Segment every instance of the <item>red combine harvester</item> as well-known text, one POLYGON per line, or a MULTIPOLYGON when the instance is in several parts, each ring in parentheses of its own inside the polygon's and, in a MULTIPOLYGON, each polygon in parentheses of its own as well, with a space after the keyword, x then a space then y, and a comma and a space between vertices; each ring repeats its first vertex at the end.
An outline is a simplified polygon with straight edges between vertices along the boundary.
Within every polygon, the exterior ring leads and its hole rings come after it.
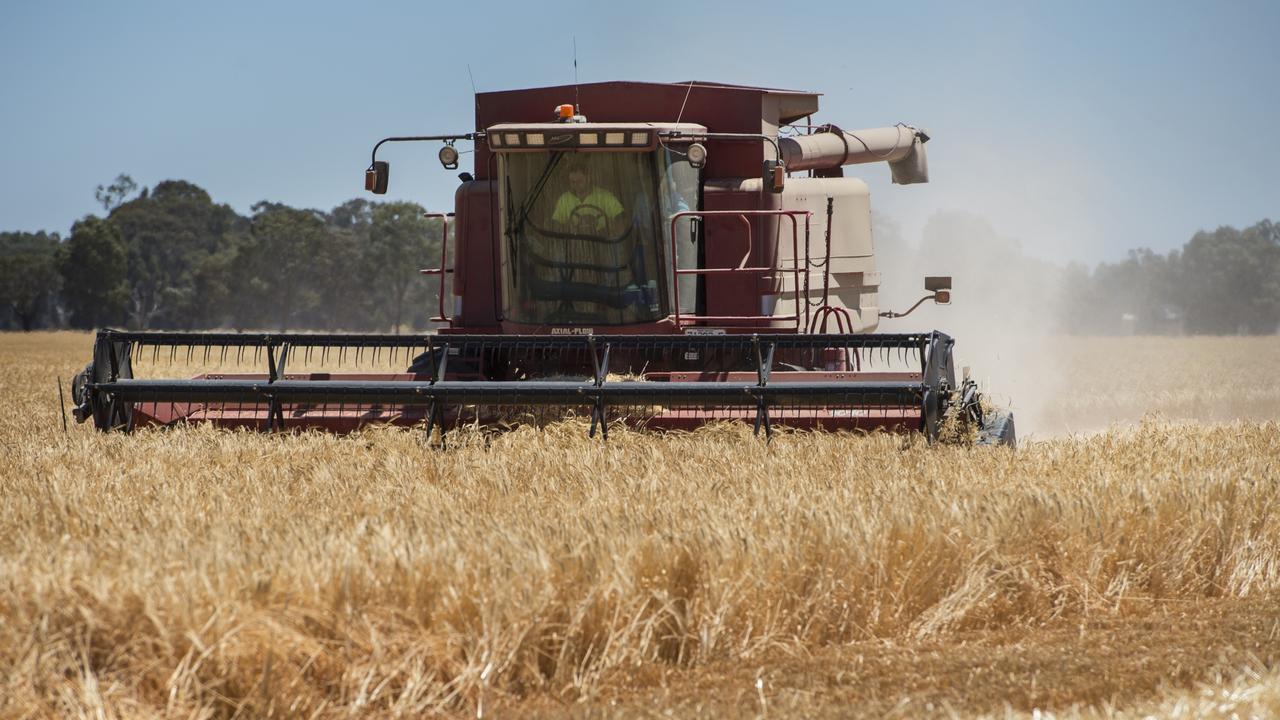
MULTIPOLYGON (((715 421, 746 421, 769 434, 775 425, 828 430, 890 429, 921 432, 933 441, 944 427, 976 432, 981 442, 1015 444, 1012 414, 984 409, 974 382, 956 379, 951 338, 941 332, 875 334, 880 318, 903 316, 879 308, 868 190, 863 181, 842 176, 845 165, 887 161, 896 184, 927 182, 926 133, 908 125, 846 132, 833 125, 814 125, 818 94, 697 82, 666 84, 610 82, 477 94, 475 133, 387 138, 375 144, 365 189, 385 194, 391 169, 377 154, 386 142, 440 143, 439 158, 446 170, 458 168, 460 140, 474 143, 474 169, 460 174, 454 212, 434 215, 445 225, 439 266, 422 272, 440 277, 436 334, 418 335, 98 332, 92 362, 73 384, 77 418, 105 430, 194 422, 270 430, 305 428, 347 431, 369 423, 421 425, 430 433, 463 423, 505 423, 590 414, 592 435, 614 421, 654 429, 686 429, 715 421), (188 379, 135 378, 133 364, 145 358, 175 358, 258 363, 256 372, 207 374, 188 379), (316 361, 355 365, 390 363, 398 373, 289 371, 316 361)), ((950 301, 950 278, 929 277, 924 299, 944 304, 950 301)))

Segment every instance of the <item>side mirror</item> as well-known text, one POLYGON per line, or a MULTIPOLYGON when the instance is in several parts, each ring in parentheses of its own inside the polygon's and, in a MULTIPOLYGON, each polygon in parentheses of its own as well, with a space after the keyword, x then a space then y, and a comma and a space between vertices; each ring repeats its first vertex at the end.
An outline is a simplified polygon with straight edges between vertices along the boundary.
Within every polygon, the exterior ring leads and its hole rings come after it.
POLYGON ((879 317, 892 318, 899 318, 907 316, 926 301, 932 299, 936 304, 945 305, 950 303, 952 279, 950 276, 925 276, 925 288, 930 294, 921 298, 905 312, 886 311, 879 313, 879 317))
POLYGON ((952 282, 951 276, 926 276, 925 281, 925 287, 926 291, 934 293, 934 300, 936 304, 948 304, 950 301, 952 282))
POLYGON ((389 163, 385 161, 375 161, 370 169, 366 170, 365 181, 365 189, 375 194, 386 194, 389 178, 389 163))

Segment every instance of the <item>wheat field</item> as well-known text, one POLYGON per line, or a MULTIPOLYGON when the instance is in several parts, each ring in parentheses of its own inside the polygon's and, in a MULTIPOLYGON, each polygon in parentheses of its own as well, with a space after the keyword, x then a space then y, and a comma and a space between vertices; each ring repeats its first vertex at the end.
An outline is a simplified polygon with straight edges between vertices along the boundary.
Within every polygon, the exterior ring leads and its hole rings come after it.
POLYGON ((1273 338, 1153 338, 1056 340, 1054 375, 1071 389, 1036 401, 1039 421, 1019 450, 931 446, 904 437, 783 433, 767 446, 740 427, 712 427, 690 434, 646 435, 617 429, 606 443, 589 439, 579 421, 496 436, 456 432, 447 451, 432 448, 419 433, 380 428, 341 438, 312 434, 267 436, 192 428, 108 436, 74 424, 63 433, 56 385, 88 361, 91 335, 0 335, 0 498, 0 717, 709 717, 980 716, 1267 717, 1280 711, 1280 340, 1273 338))

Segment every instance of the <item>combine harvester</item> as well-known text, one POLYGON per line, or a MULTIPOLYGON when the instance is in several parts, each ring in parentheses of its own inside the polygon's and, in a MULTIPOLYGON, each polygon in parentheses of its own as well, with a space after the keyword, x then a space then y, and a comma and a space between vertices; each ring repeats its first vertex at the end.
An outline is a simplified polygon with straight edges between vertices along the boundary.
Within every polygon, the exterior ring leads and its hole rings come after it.
POLYGON ((474 142, 474 169, 461 173, 453 213, 431 215, 445 224, 439 267, 421 271, 440 278, 436 334, 423 335, 98 332, 92 362, 73 384, 77 418, 106 431, 193 422, 266 430, 321 429, 345 432, 373 422, 425 427, 429 434, 464 423, 498 424, 582 414, 606 437, 610 420, 653 429, 687 429, 716 421, 748 421, 768 435, 776 425, 810 429, 918 431, 933 441, 958 429, 981 442, 1015 444, 1012 414, 983 408, 976 385, 966 377, 957 382, 952 338, 940 332, 874 334, 881 318, 901 317, 927 300, 950 302, 950 277, 925 277, 926 296, 903 314, 880 310, 867 185, 842 175, 844 166, 887 161, 895 184, 926 183, 925 132, 907 125, 849 132, 832 125, 812 125, 818 94, 697 82, 676 84, 604 83, 477 94, 475 133, 386 138, 374 146, 365 189, 386 193, 390 166, 377 155, 386 143, 437 143, 443 167, 458 169, 458 141, 474 142), (140 379, 133 366, 147 358, 253 363, 252 372, 207 374, 188 379, 140 379), (356 367, 353 373, 305 372, 315 361, 356 367))

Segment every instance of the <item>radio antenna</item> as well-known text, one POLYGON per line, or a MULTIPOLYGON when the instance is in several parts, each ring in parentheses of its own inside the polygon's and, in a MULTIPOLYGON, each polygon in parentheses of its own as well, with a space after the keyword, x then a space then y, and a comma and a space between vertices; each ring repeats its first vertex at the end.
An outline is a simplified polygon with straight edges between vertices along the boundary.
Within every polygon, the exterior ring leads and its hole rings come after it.
POLYGON ((581 110, 579 100, 579 94, 578 65, 576 43, 576 34, 573 37, 573 60, 574 74, 575 96, 575 114, 581 114, 581 110))
POLYGON ((676 124, 679 124, 683 116, 683 113, 687 104, 688 99, 695 81, 690 81, 676 119, 676 124))
POLYGON ((478 94, 471 67, 469 63, 466 66, 473 93, 473 99, 477 113, 477 118, 479 113, 479 105, 478 94))

